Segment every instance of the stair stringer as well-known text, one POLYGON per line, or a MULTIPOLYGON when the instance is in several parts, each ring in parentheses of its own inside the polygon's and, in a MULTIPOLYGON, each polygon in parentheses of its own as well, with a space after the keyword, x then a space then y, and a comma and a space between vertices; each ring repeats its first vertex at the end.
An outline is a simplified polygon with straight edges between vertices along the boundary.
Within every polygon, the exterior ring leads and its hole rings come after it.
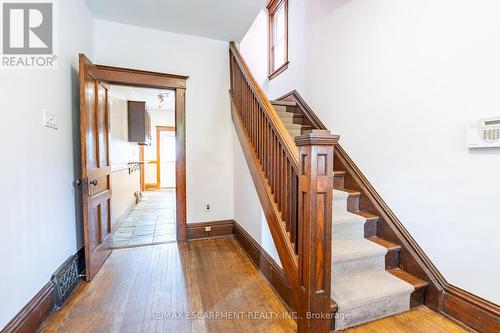
MULTIPOLYGON (((377 236, 401 245, 401 250, 399 256, 399 267, 405 271, 425 281, 429 284, 425 289, 424 300, 424 304, 437 312, 441 312, 443 308, 443 293, 447 283, 439 271, 392 211, 373 187, 341 146, 338 143, 335 148, 334 161, 335 165, 334 170, 347 170, 345 178, 345 187, 361 192, 360 206, 359 209, 370 213, 379 216, 379 220, 377 230, 377 236)), ((318 129, 328 129, 307 104, 296 90, 290 92, 276 99, 278 101, 296 102, 297 106, 312 125, 318 129)))

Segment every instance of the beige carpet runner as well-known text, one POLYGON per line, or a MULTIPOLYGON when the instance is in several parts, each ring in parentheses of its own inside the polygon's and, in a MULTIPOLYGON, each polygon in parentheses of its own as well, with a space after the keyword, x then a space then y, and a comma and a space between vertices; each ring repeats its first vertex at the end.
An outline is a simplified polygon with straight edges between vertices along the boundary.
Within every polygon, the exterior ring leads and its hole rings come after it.
POLYGON ((338 304, 338 311, 336 315, 335 328, 339 330, 358 325, 380 318, 406 311, 410 309, 410 295, 415 290, 413 286, 385 271, 385 256, 387 252, 386 248, 364 238, 364 228, 365 218, 347 211, 347 202, 348 192, 334 190, 333 238, 332 245, 332 299, 338 304))

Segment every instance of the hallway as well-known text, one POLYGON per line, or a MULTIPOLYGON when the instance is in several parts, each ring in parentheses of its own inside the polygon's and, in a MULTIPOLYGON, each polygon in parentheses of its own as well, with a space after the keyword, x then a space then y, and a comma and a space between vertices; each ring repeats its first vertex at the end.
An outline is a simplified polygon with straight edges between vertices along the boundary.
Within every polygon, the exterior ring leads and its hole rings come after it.
MULTIPOLYGON (((256 332, 291 333, 296 331, 296 324, 290 317, 290 312, 232 237, 218 238, 115 250, 91 283, 81 282, 63 308, 53 314, 40 332, 80 333, 123 332, 162 332, 197 333, 220 332, 231 333, 256 332)), ((419 333, 461 333, 468 332, 443 316, 425 307, 420 307, 410 311, 347 330, 352 333, 404 332, 419 333)))
POLYGON ((255 268, 249 259, 232 238, 219 238, 213 239, 115 250, 91 283, 81 283, 64 307, 51 317, 41 332, 87 332, 197 332, 295 332, 295 321, 286 317, 287 309, 275 294, 267 282, 255 268), (230 319, 214 318, 222 312, 229 316, 244 312, 243 317, 230 319), (256 317, 262 313, 277 314, 280 318, 249 318, 254 312, 256 317))
POLYGON ((143 192, 142 198, 135 208, 131 210, 127 217, 111 236, 108 241, 108 246, 113 248, 139 246, 142 245, 156 244, 175 241, 176 237, 175 189, 162 189, 155 191, 147 191, 143 192))

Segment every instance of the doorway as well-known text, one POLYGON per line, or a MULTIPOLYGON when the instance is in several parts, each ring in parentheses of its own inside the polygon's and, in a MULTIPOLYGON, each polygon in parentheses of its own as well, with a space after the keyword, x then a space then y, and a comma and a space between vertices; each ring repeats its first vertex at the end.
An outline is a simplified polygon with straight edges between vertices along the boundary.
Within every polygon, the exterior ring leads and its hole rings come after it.
POLYGON ((112 212, 112 232, 105 245, 110 248, 119 248, 149 245, 176 241, 176 190, 175 186, 176 168, 175 99, 173 90, 110 84, 108 90, 111 139, 109 145, 111 170, 112 212))
POLYGON ((157 170, 158 187, 161 189, 175 189, 175 167, 176 159, 175 148, 176 144, 175 133, 175 127, 169 126, 156 126, 157 140, 156 138, 157 146, 157 159, 158 163, 157 170))
MULTIPOLYGON (((110 92, 112 86, 126 86, 138 88, 147 88, 169 90, 174 97, 173 113, 175 132, 175 188, 172 192, 170 201, 175 203, 174 207, 170 207, 173 213, 170 217, 177 240, 186 240, 186 193, 185 116, 186 76, 161 73, 114 67, 93 64, 85 55, 80 54, 80 112, 82 176, 81 180, 83 199, 83 227, 86 267, 86 280, 91 281, 111 252, 109 242, 120 224, 112 224, 115 218, 113 210, 115 198, 113 188, 113 171, 118 170, 113 165, 113 156, 110 150, 111 137, 110 92)), ((140 148, 137 160, 129 160, 123 170, 131 173, 139 174, 139 193, 137 197, 137 205, 125 216, 142 222, 153 216, 147 212, 139 212, 134 210, 158 204, 157 221, 163 218, 165 211, 160 210, 170 205, 168 201, 161 197, 144 200, 147 196, 140 196, 144 187, 145 160, 140 148)), ((152 127, 143 125, 148 123, 148 117, 139 118, 132 122, 133 126, 143 127, 144 135, 152 137, 152 127)), ((151 227, 141 227, 144 230, 153 228, 151 227)), ((147 140, 138 143, 147 144, 147 140)), ((158 223, 154 223, 155 232, 158 223)))

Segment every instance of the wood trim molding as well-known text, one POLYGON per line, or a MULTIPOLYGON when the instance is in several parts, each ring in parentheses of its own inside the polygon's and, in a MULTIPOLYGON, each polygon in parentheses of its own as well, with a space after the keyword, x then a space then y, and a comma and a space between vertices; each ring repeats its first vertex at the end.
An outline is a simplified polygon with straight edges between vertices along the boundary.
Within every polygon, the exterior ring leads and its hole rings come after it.
POLYGON ((177 227, 177 240, 186 240, 187 234, 187 219, 186 190, 187 192, 186 183, 186 99, 186 89, 176 89, 175 102, 176 146, 176 205, 177 227))
POLYGON ((155 88, 166 88, 175 89, 179 88, 184 89, 186 88, 186 81, 189 77, 188 76, 139 70, 102 65, 96 65, 96 70, 91 73, 96 77, 96 79, 115 84, 150 87, 155 88))
POLYGON ((233 232, 234 237, 240 246, 248 256, 257 269, 261 272, 268 281, 276 293, 293 312, 295 309, 291 287, 287 279, 283 270, 274 260, 236 221, 234 221, 233 232))
POLYGON ((49 281, 28 303, 7 325, 0 333, 29 333, 36 332, 40 326, 50 315, 55 309, 56 292, 53 283, 49 281))
MULTIPOLYGON (((360 201, 361 208, 380 217, 378 229, 384 239, 397 243, 402 246, 399 258, 402 268, 415 276, 425 280, 429 283, 425 296, 425 304, 436 312, 440 312, 480 332, 487 332, 500 331, 500 310, 499 306, 450 284, 444 277, 377 192, 341 146, 337 144, 335 150, 335 163, 341 163, 346 168, 347 174, 344 181, 349 188, 362 191, 364 199, 360 201)), ((283 101, 295 101, 300 109, 316 128, 323 129, 327 128, 302 98, 297 91, 293 90, 277 99, 283 101)))
MULTIPOLYGON (((98 79, 109 83, 154 88, 171 89, 175 90, 175 116, 176 138, 176 206, 177 228, 177 240, 186 240, 187 220, 186 191, 186 106, 186 81, 189 77, 188 76, 139 70, 101 65, 95 65, 96 69, 91 73, 98 79)), ((148 189, 144 183, 144 164, 141 164, 141 190, 148 189)), ((140 150, 140 160, 144 162, 144 152, 142 147, 140 150)))
POLYGON ((187 239, 189 240, 210 238, 226 236, 229 236, 233 234, 233 228, 234 220, 219 220, 221 221, 216 221, 196 223, 191 223, 187 224, 187 239), (206 231, 208 227, 210 230, 206 231))
MULTIPOLYGON (((352 160, 338 143, 335 148, 335 164, 341 163, 341 168, 337 164, 335 169, 340 169, 344 168, 347 172, 345 179, 345 183, 346 187, 359 191, 363 194, 360 203, 361 209, 376 215, 380 217, 378 224, 378 231, 383 237, 389 241, 400 244, 402 246, 399 257, 401 266, 404 270, 415 276, 427 281, 429 285, 426 289, 425 304, 435 311, 441 311, 442 305, 442 295, 446 282, 440 273, 409 233, 404 227, 401 222, 390 209, 352 160)), ((320 129, 327 129, 314 112, 301 97, 296 90, 282 96, 278 100, 296 101, 298 106, 301 110, 312 123, 320 129)))
POLYGON ((328 129, 322 122, 319 118, 307 104, 296 90, 292 90, 292 91, 282 96, 277 99, 279 101, 285 101, 296 102, 299 108, 303 111, 305 115, 313 126, 317 129, 328 129))
POLYGON ((285 71, 288 67, 289 63, 289 61, 286 61, 284 64, 277 69, 271 73, 269 74, 268 79, 271 80, 275 78, 280 74, 285 71))
POLYGON ((140 189, 141 191, 145 191, 145 173, 144 154, 144 146, 140 145, 139 148, 139 161, 141 162, 140 165, 140 189))
POLYGON ((500 332, 500 307, 495 304, 448 283, 444 290, 442 312, 448 316, 479 332, 500 332))
MULTIPOLYGON (((3 333, 28 333, 37 332, 40 327, 56 309, 57 292, 52 281, 49 281, 21 310, 0 332, 3 333)), ((73 257, 77 264, 78 272, 81 274, 85 269, 84 247, 82 247, 73 257)), ((76 285, 73 290, 76 290, 76 285)))
POLYGON ((289 61, 288 60, 288 32, 289 28, 288 15, 288 0, 272 0, 267 4, 268 14, 268 68, 268 79, 271 80, 276 77, 288 68, 289 61), (285 60, 283 64, 278 68, 274 68, 274 50, 273 43, 274 35, 273 37, 274 16, 278 8, 279 8, 283 5, 284 6, 285 18, 285 31, 284 42, 285 60))

